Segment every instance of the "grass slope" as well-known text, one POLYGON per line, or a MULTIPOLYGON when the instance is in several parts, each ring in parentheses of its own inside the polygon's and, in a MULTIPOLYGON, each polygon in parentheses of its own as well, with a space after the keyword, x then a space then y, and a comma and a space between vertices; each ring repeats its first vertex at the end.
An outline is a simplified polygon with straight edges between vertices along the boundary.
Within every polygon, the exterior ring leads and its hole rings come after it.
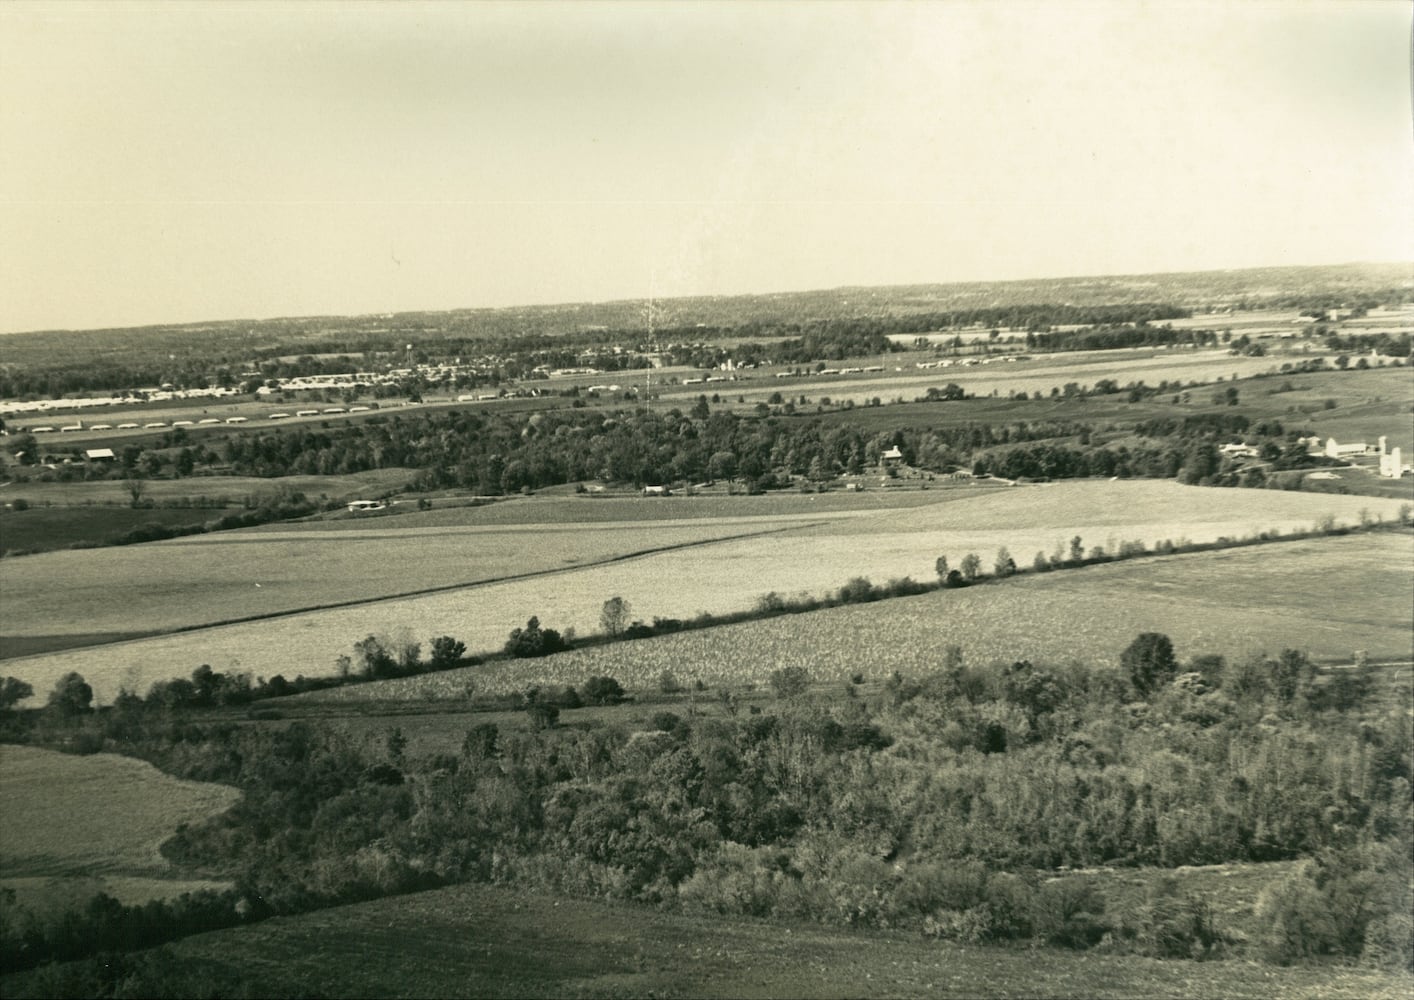
MULTIPOLYGON (((1238 961, 1199 963, 1040 950, 964 947, 895 934, 861 933, 733 919, 667 914, 648 909, 543 896, 480 886, 460 887, 342 907, 189 938, 169 947, 173 968, 198 969, 218 995, 366 997, 1187 997, 1285 997, 1370 998, 1407 996, 1412 983, 1405 977, 1334 967, 1279 968, 1238 961)), ((3 979, 7 998, 43 995, 44 970, 3 979)))
POLYGON ((135 759, 106 754, 74 756, 28 747, 0 745, 0 885, 16 889, 22 901, 52 902, 56 897, 79 899, 103 890, 128 901, 172 895, 209 884, 178 880, 157 848, 180 824, 195 822, 231 807, 240 793, 225 786, 179 780, 135 759))
POLYGON ((65 548, 78 543, 108 544, 135 528, 153 524, 178 528, 201 524, 227 513, 224 509, 193 509, 171 508, 138 509, 96 506, 92 507, 37 507, 22 511, 0 509, 0 550, 39 552, 65 548))

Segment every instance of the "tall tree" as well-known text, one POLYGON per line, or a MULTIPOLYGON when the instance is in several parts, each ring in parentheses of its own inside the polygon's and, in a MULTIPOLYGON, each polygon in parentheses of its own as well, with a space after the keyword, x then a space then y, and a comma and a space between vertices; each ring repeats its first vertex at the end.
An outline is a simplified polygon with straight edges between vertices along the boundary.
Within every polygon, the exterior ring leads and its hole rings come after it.
POLYGON ((631 607, 629 603, 620 596, 614 596, 604 602, 601 609, 600 624, 605 634, 611 637, 617 637, 622 633, 628 624, 631 607))
POLYGON ((77 672, 69 672, 60 678, 48 699, 48 706, 65 715, 76 715, 91 712, 93 694, 91 686, 77 672))
POLYGON ((1137 693, 1145 698, 1171 680, 1176 673, 1176 662, 1171 641, 1166 634, 1149 632, 1140 634, 1121 654, 1121 666, 1128 675, 1137 693))

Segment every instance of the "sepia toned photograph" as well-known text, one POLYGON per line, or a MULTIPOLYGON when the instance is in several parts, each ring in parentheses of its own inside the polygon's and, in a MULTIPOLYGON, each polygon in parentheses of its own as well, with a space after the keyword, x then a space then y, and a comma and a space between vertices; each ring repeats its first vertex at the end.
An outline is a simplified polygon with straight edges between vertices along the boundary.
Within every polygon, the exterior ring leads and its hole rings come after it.
POLYGON ((6 1, 0 4, 0 996, 17 998, 1410 998, 1414 984, 1414 5, 1396 0, 683 0, 6 1))

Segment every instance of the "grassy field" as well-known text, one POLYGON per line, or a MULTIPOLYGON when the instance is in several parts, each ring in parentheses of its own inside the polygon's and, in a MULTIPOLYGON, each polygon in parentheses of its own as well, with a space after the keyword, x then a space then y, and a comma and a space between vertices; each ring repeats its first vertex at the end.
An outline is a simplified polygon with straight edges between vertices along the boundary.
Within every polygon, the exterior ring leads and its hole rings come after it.
MULTIPOLYGON (((1344 442, 1365 440, 1373 445, 1381 435, 1388 437, 1390 447, 1401 447, 1407 455, 1414 447, 1414 422, 1410 416, 1414 400, 1410 387, 1414 377, 1408 367, 1285 375, 1238 381, 1241 402, 1236 410, 1253 420, 1278 419, 1288 429, 1306 429, 1344 442), (1337 401, 1334 409, 1325 409, 1326 399, 1337 401)), ((1158 396, 1131 404, 1123 394, 1072 399, 1015 400, 1002 396, 943 403, 906 403, 900 405, 826 412, 821 419, 829 425, 846 424, 875 432, 914 426, 955 426, 971 422, 990 423, 1050 420, 1124 424, 1160 417, 1178 417, 1228 411, 1229 407, 1213 405, 1210 391, 1194 390, 1187 403, 1172 403, 1172 395, 1158 396)), ((934 372, 936 385, 947 384, 949 369, 934 372)))
MULTIPOLYGON (((300 492, 311 498, 326 496, 337 499, 376 495, 405 486, 416 474, 416 470, 394 468, 344 476, 294 476, 271 478, 224 476, 199 476, 169 480, 156 479, 146 480, 145 496, 159 504, 201 498, 239 504, 247 497, 260 498, 275 496, 284 491, 300 492)), ((8 502, 16 498, 24 498, 32 505, 80 506, 99 505, 127 506, 131 496, 120 479, 83 482, 44 482, 33 479, 0 484, 0 501, 8 502)))
POLYGON ((797 491, 782 491, 756 496, 727 496, 725 482, 694 495, 677 495, 659 498, 621 492, 601 494, 567 495, 567 487, 544 491, 532 497, 517 497, 475 506, 435 506, 432 510, 418 513, 416 521, 389 523, 389 517, 370 517, 267 526, 266 531, 302 532, 312 530, 388 530, 404 524, 432 527, 641 523, 655 527, 720 518, 752 519, 792 517, 810 519, 826 513, 852 516, 932 505, 987 493, 1004 487, 999 483, 984 481, 962 485, 935 484, 931 490, 891 489, 857 493, 838 491, 822 494, 803 494, 797 491))
POLYGON ((343 499, 384 495, 389 490, 402 488, 415 473, 405 469, 392 469, 351 476, 307 476, 266 479, 243 477, 197 477, 175 480, 145 480, 145 499, 156 506, 132 509, 130 492, 117 480, 66 483, 23 480, 0 484, 0 550, 39 552, 67 548, 76 543, 108 544, 132 529, 151 524, 175 527, 200 525, 287 490, 301 492, 312 498, 343 499), (29 508, 14 511, 10 504, 23 499, 29 508))
POLYGON ((83 900, 102 890, 128 903, 166 897, 215 884, 177 878, 157 848, 181 823, 192 823, 231 807, 240 795, 234 788, 173 779, 140 760, 110 755, 73 756, 28 747, 0 745, 0 886, 15 889, 22 904, 51 905, 83 900))
MULTIPOLYGON (((857 406, 875 397, 888 401, 900 396, 909 401, 925 393, 928 387, 955 383, 974 396, 1007 396, 1018 391, 1049 393, 1052 387, 1074 382, 1089 386, 1106 377, 1122 384, 1141 380, 1153 386, 1162 381, 1208 383, 1219 379, 1244 378, 1277 370, 1282 360, 1270 357, 1251 358, 1230 356, 1225 350, 1177 350, 1169 351, 1146 350, 1089 352, 1060 355, 1035 355, 1031 361, 925 370, 911 368, 918 356, 906 354, 885 358, 889 371, 871 376, 814 376, 786 379, 757 379, 715 387, 733 399, 743 395, 747 404, 765 402, 774 391, 787 396, 805 394, 812 400, 827 396, 833 401, 852 400, 857 406), (893 372, 892 367, 905 367, 903 372, 893 372)), ((692 386, 664 391, 665 398, 695 398, 704 387, 692 386)))
MULTIPOLYGON (((666 913, 631 906, 558 898, 473 885, 363 903, 192 937, 170 946, 169 962, 215 987, 255 996, 404 997, 1117 997, 1252 997, 1395 998, 1409 995, 1410 978, 1333 966, 1282 968, 1235 960, 1201 963, 1040 949, 957 946, 900 934, 851 932, 817 927, 666 913)), ((7 998, 41 995, 45 973, 6 976, 2 981, 7 998)))
POLYGON ((241 530, 122 548, 48 553, 0 563, 0 583, 6 592, 8 635, 50 635, 132 631, 135 624, 151 630, 173 629, 342 602, 364 600, 583 565, 631 553, 768 530, 775 526, 769 520, 713 519, 645 528, 621 523, 593 526, 522 525, 422 527, 416 515, 351 524, 344 530, 241 530))
POLYGON ((56 507, 35 507, 22 511, 0 509, 0 550, 43 551, 69 547, 75 543, 105 544, 136 528, 152 524, 168 527, 182 527, 201 524, 224 514, 223 510, 157 508, 136 510, 125 507, 56 507))
MULTIPOLYGON (((510 630, 536 614, 546 627, 597 633, 600 607, 609 596, 622 595, 641 620, 749 610, 765 592, 822 594, 861 574, 881 583, 896 577, 933 578, 935 558, 945 553, 955 567, 969 550, 989 565, 1002 544, 1026 567, 1038 549, 1050 553, 1079 534, 1087 550, 1099 544, 1112 552, 1121 540, 1209 540, 1275 529, 1308 528, 1323 515, 1354 523, 1362 510, 1392 518, 1398 504, 1373 498, 1183 487, 1171 482, 1083 482, 1002 490, 944 501, 906 509, 879 509, 869 516, 823 515, 818 519, 703 520, 684 526, 567 525, 469 526, 383 533, 367 529, 294 537, 290 532, 236 532, 127 549, 48 554, 2 564, 14 637, 131 631, 135 622, 158 628, 310 604, 378 595, 398 587, 427 587, 539 571, 539 575, 432 593, 7 661, 4 669, 44 692, 69 669, 81 672, 105 701, 123 684, 143 692, 154 680, 187 675, 200 663, 262 676, 333 673, 336 658, 369 633, 405 633, 423 642, 438 634, 454 634, 473 652, 499 649, 510 630), (594 565, 584 563, 646 548, 711 540, 715 543, 594 565), (728 540, 774 526, 784 531, 728 540)), ((1076 632, 1075 656, 1095 649, 1076 632)), ((1064 573, 1053 578, 1068 590, 1076 578, 1064 573)), ((1023 632, 1007 620, 1005 635, 1023 632)))
POLYGON ((1181 659, 1208 652, 1232 657, 1297 647, 1324 661, 1348 661, 1355 649, 1366 649, 1372 658, 1405 661, 1414 657, 1414 608, 1410 602, 1414 536, 1381 534, 1328 538, 1111 564, 1015 578, 997 584, 729 625, 709 630, 590 648, 535 661, 503 661, 462 670, 302 695, 300 701, 331 702, 367 699, 463 699, 469 680, 481 694, 515 692, 531 685, 579 685, 590 675, 609 674, 634 691, 654 691, 665 669, 684 684, 700 679, 713 687, 763 685, 770 672, 788 666, 806 666, 817 682, 841 682, 857 672, 877 681, 896 671, 915 676, 941 667, 947 646, 959 645, 970 662, 1008 661, 1117 663, 1120 651, 1141 631, 1168 633, 1181 659))

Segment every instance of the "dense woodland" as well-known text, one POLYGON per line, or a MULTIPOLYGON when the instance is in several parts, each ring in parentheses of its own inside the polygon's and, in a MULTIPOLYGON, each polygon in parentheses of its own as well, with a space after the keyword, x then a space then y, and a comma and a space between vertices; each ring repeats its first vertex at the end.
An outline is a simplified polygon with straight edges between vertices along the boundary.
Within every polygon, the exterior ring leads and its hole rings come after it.
MULTIPOLYGON (((88 752, 108 748, 141 757, 178 776, 237 785, 245 796, 229 813, 181 830, 164 851, 186 867, 237 882, 235 893, 128 909, 109 901, 57 924, 9 905, 0 928, 6 966, 153 943, 196 929, 448 883, 482 881, 680 909, 908 930, 968 943, 1024 939, 1174 957, 1248 954, 1282 962, 1328 955, 1406 969, 1411 961, 1411 765, 1414 743, 1406 691, 1394 691, 1371 666, 1322 672, 1295 651, 1232 662, 1210 654, 1181 661, 1164 636, 1146 633, 1124 651, 1122 671, 1069 664, 969 665, 953 650, 932 674, 828 694, 812 689, 806 668, 785 668, 769 678, 776 700, 743 713, 731 692, 710 692, 728 711, 701 716, 690 699, 666 700, 646 731, 536 711, 537 695, 527 694, 528 727, 471 726, 458 754, 416 755, 398 729, 359 741, 311 724, 207 724, 200 712, 165 709, 132 698, 93 713, 74 677, 61 684, 45 711, 7 715, 7 737, 88 752), (1115 910, 1095 889, 1045 876, 1057 867, 1197 865, 1310 858, 1272 883, 1258 902, 1259 940, 1235 937, 1175 884, 1166 884, 1139 911, 1115 910)), ((604 679, 601 702, 618 698, 617 686, 604 679)))
MULTIPOLYGON (((1011 477, 1060 478, 1092 475, 1169 478, 1180 475, 1187 482, 1237 484, 1236 466, 1218 455, 1217 444, 1246 440, 1267 448, 1283 469, 1312 462, 1295 442, 1299 432, 1276 421, 1251 421, 1239 413, 1146 421, 1119 427, 1076 419, 929 424, 923 413, 918 426, 883 432, 806 417, 746 416, 712 409, 704 398, 689 413, 568 409, 530 414, 455 412, 377 417, 362 423, 316 430, 300 428, 231 437, 223 446, 171 451, 173 464, 211 463, 242 475, 343 474, 404 466, 421 470, 418 488, 459 487, 487 495, 593 480, 636 485, 740 479, 747 489, 769 489, 798 476, 817 482, 879 469, 882 453, 897 446, 908 466, 939 473, 961 468, 1011 477)), ((160 456, 150 471, 162 471, 160 456)))

